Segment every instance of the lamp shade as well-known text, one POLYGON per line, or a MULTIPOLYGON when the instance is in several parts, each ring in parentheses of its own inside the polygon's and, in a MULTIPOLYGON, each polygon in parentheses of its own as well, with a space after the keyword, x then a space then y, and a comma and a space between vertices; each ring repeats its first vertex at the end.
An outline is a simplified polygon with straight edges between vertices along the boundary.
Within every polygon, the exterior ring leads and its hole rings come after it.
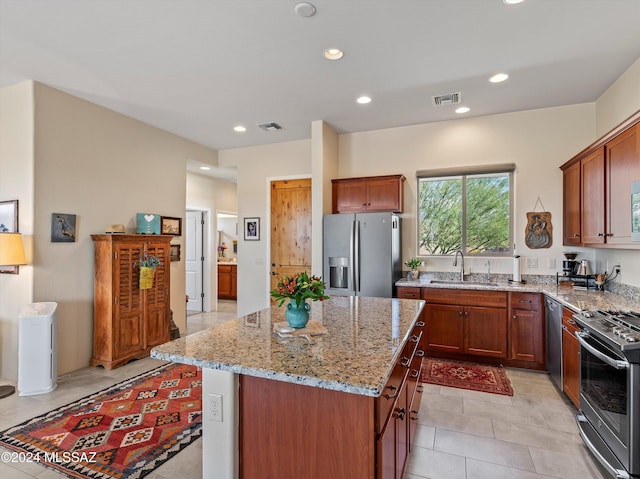
POLYGON ((0 233, 0 266, 7 266, 22 265, 26 264, 26 260, 24 247, 21 233, 0 233))

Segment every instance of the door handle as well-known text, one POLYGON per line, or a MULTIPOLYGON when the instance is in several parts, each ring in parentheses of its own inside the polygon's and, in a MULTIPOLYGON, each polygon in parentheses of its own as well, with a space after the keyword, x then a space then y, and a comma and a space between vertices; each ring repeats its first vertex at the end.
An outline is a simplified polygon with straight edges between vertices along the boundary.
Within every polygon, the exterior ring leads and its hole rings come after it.
POLYGON ((278 274, 274 271, 272 271, 271 274, 272 276, 276 276, 278 274))

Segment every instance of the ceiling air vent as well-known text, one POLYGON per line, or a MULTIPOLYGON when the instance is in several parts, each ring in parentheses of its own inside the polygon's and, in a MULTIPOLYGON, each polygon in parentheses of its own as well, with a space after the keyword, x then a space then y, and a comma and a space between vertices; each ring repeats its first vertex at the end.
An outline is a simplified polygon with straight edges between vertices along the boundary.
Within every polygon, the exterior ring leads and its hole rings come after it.
POLYGON ((265 123, 258 125, 261 128, 266 131, 273 132, 278 131, 283 129, 283 127, 278 124, 274 122, 269 122, 271 123, 265 123))
POLYGON ((450 105, 457 104, 461 102, 461 91, 453 93, 435 96, 432 97, 434 106, 450 105))

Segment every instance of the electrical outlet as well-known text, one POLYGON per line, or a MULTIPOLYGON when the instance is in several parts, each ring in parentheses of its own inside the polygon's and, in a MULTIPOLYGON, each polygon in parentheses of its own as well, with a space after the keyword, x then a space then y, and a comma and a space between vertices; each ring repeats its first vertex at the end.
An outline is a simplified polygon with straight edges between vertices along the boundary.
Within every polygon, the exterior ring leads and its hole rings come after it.
POLYGON ((223 421, 223 396, 219 394, 209 394, 209 399, 208 403, 210 415, 210 419, 214 421, 221 422, 223 421))
POLYGON ((556 259, 554 258, 548 258, 547 265, 548 268, 551 269, 555 269, 556 267, 556 259))
POLYGON ((528 259, 527 257, 526 264, 527 268, 537 268, 538 266, 538 259, 534 257, 529 257, 528 259))

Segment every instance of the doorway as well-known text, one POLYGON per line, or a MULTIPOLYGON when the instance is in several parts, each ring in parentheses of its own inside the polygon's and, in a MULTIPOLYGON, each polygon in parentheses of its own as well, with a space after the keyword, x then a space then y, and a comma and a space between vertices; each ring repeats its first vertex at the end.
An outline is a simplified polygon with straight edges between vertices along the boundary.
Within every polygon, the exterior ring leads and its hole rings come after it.
POLYGON ((210 301, 206 286, 206 276, 207 265, 204 261, 211 261, 206 257, 203 246, 207 244, 206 235, 207 228, 206 228, 208 216, 206 211, 196 210, 190 210, 186 212, 185 231, 185 289, 187 297, 186 307, 187 315, 206 311, 210 309, 210 301))

